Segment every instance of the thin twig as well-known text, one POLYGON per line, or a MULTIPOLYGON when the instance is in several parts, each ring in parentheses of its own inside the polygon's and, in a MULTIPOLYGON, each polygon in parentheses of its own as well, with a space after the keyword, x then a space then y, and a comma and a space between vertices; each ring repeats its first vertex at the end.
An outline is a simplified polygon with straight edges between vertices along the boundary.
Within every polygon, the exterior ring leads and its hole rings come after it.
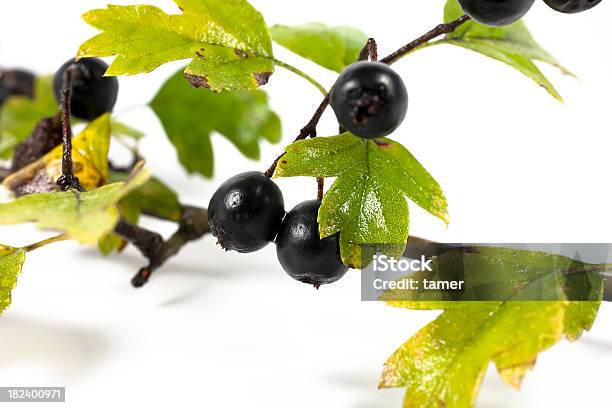
POLYGON ((470 20, 470 16, 464 15, 456 20, 443 24, 437 26, 422 36, 410 42, 379 61, 390 65, 394 63, 417 48, 442 35, 448 34, 453 32, 460 26, 470 20))
MULTIPOLYGON (((317 126, 324 112, 329 104, 329 95, 326 95, 315 112, 313 116, 304 128, 302 128, 299 135, 294 139, 294 143, 300 140, 305 139, 309 137, 314 138, 317 134, 317 126)), ((272 164, 264 174, 270 178, 273 176, 279 161, 285 155, 285 151, 282 154, 278 156, 272 164)))
POLYGON ((185 206, 181 217, 177 231, 166 241, 159 234, 133 224, 121 219, 115 229, 115 233, 123 238, 132 244, 148 259, 149 263, 146 267, 141 268, 137 274, 132 278, 132 286, 139 288, 146 284, 154 271, 160 267, 170 258, 175 255, 188 243, 199 239, 209 232, 208 218, 206 209, 195 207, 185 206))

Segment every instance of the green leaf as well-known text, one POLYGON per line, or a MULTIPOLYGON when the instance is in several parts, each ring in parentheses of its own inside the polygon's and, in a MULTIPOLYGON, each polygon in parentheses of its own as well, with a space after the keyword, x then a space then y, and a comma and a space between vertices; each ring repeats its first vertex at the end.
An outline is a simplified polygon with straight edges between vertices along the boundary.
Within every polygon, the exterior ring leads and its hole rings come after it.
POLYGON ((439 185, 414 157, 400 144, 389 139, 365 140, 348 133, 337 136, 317 138, 299 141, 287 147, 286 152, 276 168, 275 177, 309 176, 314 177, 338 177, 323 199, 318 218, 321 238, 340 233, 340 246, 343 263, 361 269, 368 258, 361 254, 365 246, 384 245, 389 256, 403 253, 408 235, 409 215, 406 197, 433 215, 447 222, 447 201, 439 185))
POLYGON ((43 193, 28 195, 7 203, 0 204, 0 224, 13 224, 29 222, 35 222, 39 228, 57 230, 66 232, 70 237, 84 243, 94 243, 102 236, 112 231, 119 219, 119 212, 115 204, 132 191, 146 182, 149 177, 149 172, 139 167, 125 183, 118 183, 110 184, 88 192, 80 193, 75 191, 43 193))
POLYGON ((296 26, 276 25, 270 28, 272 39, 279 44, 297 54, 333 71, 340 72, 347 66, 357 61, 360 52, 367 42, 368 38, 364 33, 354 28, 342 26, 336 27, 330 27, 321 23, 310 23, 296 26))
POLYGON ((603 295, 603 282, 598 272, 606 265, 592 265, 557 255, 503 248, 479 247, 477 251, 459 254, 455 250, 439 256, 432 264, 433 269, 459 262, 463 265, 467 280, 500 275, 508 280, 516 279, 517 292, 505 301, 465 302, 436 301, 432 302, 409 301, 389 302, 393 306, 411 309, 427 310, 444 309, 443 313, 404 344, 387 360, 380 382, 380 387, 407 387, 404 407, 421 406, 444 406, 450 408, 473 407, 485 371, 490 361, 495 363, 502 379, 518 389, 526 372, 534 366, 538 354, 565 337, 573 341, 592 326, 603 295), (586 278, 590 281, 589 301, 568 301, 567 290, 582 284, 586 278), (547 290, 548 301, 513 301, 525 297, 525 292, 547 290))
MULTIPOLYGON (((73 138, 73 149, 72 153, 74 166, 74 172, 83 187, 87 190, 92 190, 107 183, 109 178, 108 161, 108 155, 110 142, 111 126, 109 114, 104 114, 87 125, 83 131, 73 138)), ((4 180, 3 185, 18 195, 54 191, 56 187, 56 181, 61 174, 63 146, 59 145, 37 161, 32 163, 12 174, 4 180)))
MULTIPOLYGON (((524 23, 520 21, 505 27, 489 27, 473 21, 469 21, 441 40, 431 44, 453 44, 480 53, 508 64, 533 80, 539 85, 543 87, 557 100, 562 101, 562 97, 551 83, 534 63, 536 61, 547 63, 560 69, 563 73, 571 75, 570 71, 560 65, 558 61, 547 52, 535 41, 524 23)), ((445 22, 449 22, 461 17, 464 13, 457 0, 447 0, 444 16, 445 22)))
POLYGON ((0 316, 10 305, 12 300, 11 295, 12 290, 15 288, 17 282, 17 278, 22 269, 23 264, 25 260, 25 251, 21 249, 17 249, 1 245, 0 246, 0 316))
POLYGON ((36 78, 35 89, 35 95, 34 99, 24 96, 16 96, 10 97, 0 109, 0 159, 8 159, 12 156, 13 148, 20 142, 27 138, 32 132, 38 121, 42 118, 53 116, 57 110, 57 104, 52 92, 52 77, 48 76, 45 76, 36 78))
POLYGON ((129 75, 148 72, 167 62, 190 58, 194 58, 185 70, 185 75, 194 86, 203 86, 215 91, 238 89, 254 89, 266 83, 274 68, 273 55, 269 31, 262 16, 246 0, 175 0, 183 14, 170 15, 151 5, 125 6, 109 6, 105 9, 92 10, 82 15, 85 21, 103 32, 80 45, 77 58, 88 57, 116 56, 106 75, 129 75))
POLYGON ((197 91, 188 86, 178 72, 165 83, 151 103, 152 108, 160 119, 169 138, 176 148, 180 162, 190 173, 197 172, 207 177, 213 176, 213 152, 210 138, 213 131, 219 132, 235 145, 247 158, 260 159, 259 140, 264 139, 272 143, 279 142, 282 133, 280 120, 276 114, 269 109, 267 95, 262 91, 244 91, 240 90, 216 94, 209 91, 197 91))

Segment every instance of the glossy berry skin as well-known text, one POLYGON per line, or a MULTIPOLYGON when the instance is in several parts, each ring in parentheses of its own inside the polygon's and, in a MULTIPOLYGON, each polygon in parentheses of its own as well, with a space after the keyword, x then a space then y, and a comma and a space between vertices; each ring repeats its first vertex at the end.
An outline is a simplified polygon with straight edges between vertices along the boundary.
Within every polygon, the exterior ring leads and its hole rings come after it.
POLYGON ((68 61, 55 73, 53 85, 55 98, 60 104, 62 87, 65 72, 72 64, 76 64, 76 68, 73 72, 72 81, 72 88, 71 111, 72 115, 80 119, 90 121, 95 119, 105 113, 111 112, 115 105, 117 98, 119 88, 119 84, 116 77, 103 77, 109 66, 102 60, 95 58, 86 58, 74 63, 74 59, 68 61))
POLYGON ((482 24, 490 26, 505 26, 514 23, 520 19, 530 10, 533 5, 535 0, 458 0, 465 13, 474 20, 482 24))
POLYGON ((408 105, 408 94, 405 86, 400 76, 387 65, 379 62, 364 62, 354 63, 346 68, 339 76, 331 92, 330 103, 340 124, 351 133, 366 139, 370 139, 387 136, 397 129, 406 116, 408 105))
POLYGON ((317 218, 321 202, 316 200, 305 202, 297 206, 285 216, 276 239, 277 251, 278 258, 284 270, 293 278, 301 282, 311 284, 317 287, 337 281, 349 270, 341 261, 337 235, 320 240, 317 218))
POLYGON ((601 0, 544 0, 547 5, 553 9, 557 11, 562 13, 571 14, 583 12, 588 10, 592 8, 601 3, 601 0))
POLYGON ((35 81, 35 75, 31 72, 15 69, 13 70, 6 70, 0 71, 0 105, 8 98, 11 96, 21 95, 23 96, 34 97, 35 81))
POLYGON ((261 172, 246 172, 235 176, 224 182, 214 194, 210 201, 208 211, 208 220, 212 234, 218 239, 218 243, 225 249, 245 253, 253 252, 262 248, 274 240, 284 215, 284 202, 282 193, 276 184, 261 172))

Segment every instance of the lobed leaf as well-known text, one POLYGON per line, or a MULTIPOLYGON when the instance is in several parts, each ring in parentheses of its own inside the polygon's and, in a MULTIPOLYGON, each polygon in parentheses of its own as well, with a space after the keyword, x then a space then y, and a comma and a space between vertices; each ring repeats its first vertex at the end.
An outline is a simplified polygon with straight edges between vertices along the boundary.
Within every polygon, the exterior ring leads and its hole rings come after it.
POLYGON ((91 10, 83 15, 83 20, 103 32, 80 45, 77 58, 116 56, 106 75, 129 75, 148 72, 170 61, 192 58, 191 62, 185 70, 185 75, 193 86, 209 88, 214 91, 238 89, 254 89, 266 83, 275 68, 269 31, 262 16, 245 0, 174 0, 183 13, 170 15, 158 8, 150 5, 122 6, 109 5, 106 9, 91 10))
POLYGON ((15 287, 17 282, 17 278, 22 269, 23 264, 25 261, 25 251, 23 250, 0 245, 0 316, 10 305, 12 300, 11 293, 15 287))
POLYGON ((12 224, 34 222, 42 229, 49 229, 63 231, 72 238, 82 243, 95 243, 98 239, 112 231, 119 219, 120 215, 116 205, 119 201, 148 180, 149 172, 139 167, 125 183, 121 182, 107 185, 94 190, 82 193, 75 191, 42 193, 27 195, 7 203, 0 204, 0 224, 12 224))
MULTIPOLYGON (((562 101, 562 97, 553 85, 533 62, 540 61, 558 68, 564 73, 572 75, 570 71, 565 68, 535 41, 524 23, 520 21, 505 27, 489 27, 473 21, 469 21, 441 40, 431 43, 432 45, 445 43, 463 47, 508 64, 533 80, 539 85, 545 88, 555 99, 562 101)), ((458 0, 448 0, 445 7, 444 21, 449 22, 455 20, 464 14, 458 0)))
POLYGON ((369 39, 364 33, 357 29, 345 26, 331 27, 321 23, 309 23, 297 26, 275 25, 270 28, 273 41, 295 53, 333 71, 340 72, 347 66, 357 61, 361 50, 369 39))
POLYGON ((187 171, 191 173, 196 172, 206 177, 212 177, 214 167, 211 135, 215 131, 224 136, 237 147, 242 154, 251 159, 259 159, 260 152, 259 143, 263 138, 273 144, 281 140, 281 123, 279 117, 269 109, 267 95, 262 91, 249 91, 239 90, 217 94, 207 91, 198 91, 188 87, 179 71, 165 83, 151 103, 151 107, 160 119, 168 137, 175 147, 180 161, 187 171))
POLYGON ((286 152, 276 168, 275 177, 309 176, 314 177, 338 177, 323 199, 318 218, 321 238, 340 233, 340 246, 343 263, 361 269, 369 258, 361 251, 366 247, 379 247, 383 252, 396 256, 402 253, 408 237, 409 216, 407 198, 435 216, 447 222, 447 201, 439 185, 415 158, 400 144, 389 139, 363 140, 349 133, 337 136, 311 139, 299 141, 287 147, 286 152))
POLYGON ((410 309, 429 310, 444 309, 443 313, 404 344, 387 360, 380 382, 380 387, 407 387, 404 406, 445 406, 451 408, 472 407, 476 398, 483 377, 490 360, 495 364, 502 378, 510 385, 518 388, 527 372, 534 366, 538 354, 565 337, 573 341, 592 326, 604 293, 600 273, 602 266, 583 263, 563 256, 502 248, 478 247, 476 251, 463 252, 451 251, 436 257, 431 266, 435 273, 443 265, 449 266, 460 264, 473 291, 483 279, 504 280, 507 286, 515 285, 516 291, 504 301, 463 302, 441 301, 428 302, 418 301, 391 301, 389 305, 410 309), (588 301, 570 301, 566 290, 582 286, 589 280, 588 301), (515 301, 529 297, 527 292, 534 291, 552 301, 515 301))

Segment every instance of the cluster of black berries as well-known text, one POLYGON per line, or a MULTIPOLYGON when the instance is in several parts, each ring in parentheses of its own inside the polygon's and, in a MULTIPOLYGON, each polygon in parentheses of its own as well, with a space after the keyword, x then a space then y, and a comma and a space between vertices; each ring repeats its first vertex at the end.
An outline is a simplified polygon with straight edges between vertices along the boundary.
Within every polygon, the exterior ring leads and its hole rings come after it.
MULTIPOLYGON (((522 18, 531 8, 536 0, 458 0, 466 14, 476 21, 483 24, 491 26, 504 26, 515 22, 522 18)), ((544 0, 545 3, 553 9, 559 12, 569 14, 582 12, 590 9, 601 3, 602 0, 544 0)))
MULTIPOLYGON (((212 233, 223 248, 244 253, 253 252, 262 248, 272 241, 276 242, 278 259, 286 272, 296 280, 316 286, 332 283, 344 276, 348 269, 341 260, 337 235, 320 239, 317 217, 321 203, 317 200, 303 202, 285 214, 283 196, 277 185, 261 172, 249 172, 235 176, 224 183, 214 194, 208 208, 209 225, 212 233)), ((379 62, 358 62, 348 67, 339 77, 330 94, 330 102, 342 127, 367 140, 385 136, 393 132, 401 123, 406 115, 408 100, 406 88, 400 76, 387 65, 379 62)))
POLYGON ((273 241, 276 245, 278 258, 285 271, 296 280, 316 286, 332 283, 344 276, 348 269, 341 261, 337 236, 320 239, 317 219, 320 201, 316 200, 302 203, 289 212, 285 213, 283 195, 279 188, 270 178, 259 172, 248 172, 234 176, 221 185, 210 200, 208 211, 209 225, 213 234, 224 249, 245 253, 257 251, 273 241))

